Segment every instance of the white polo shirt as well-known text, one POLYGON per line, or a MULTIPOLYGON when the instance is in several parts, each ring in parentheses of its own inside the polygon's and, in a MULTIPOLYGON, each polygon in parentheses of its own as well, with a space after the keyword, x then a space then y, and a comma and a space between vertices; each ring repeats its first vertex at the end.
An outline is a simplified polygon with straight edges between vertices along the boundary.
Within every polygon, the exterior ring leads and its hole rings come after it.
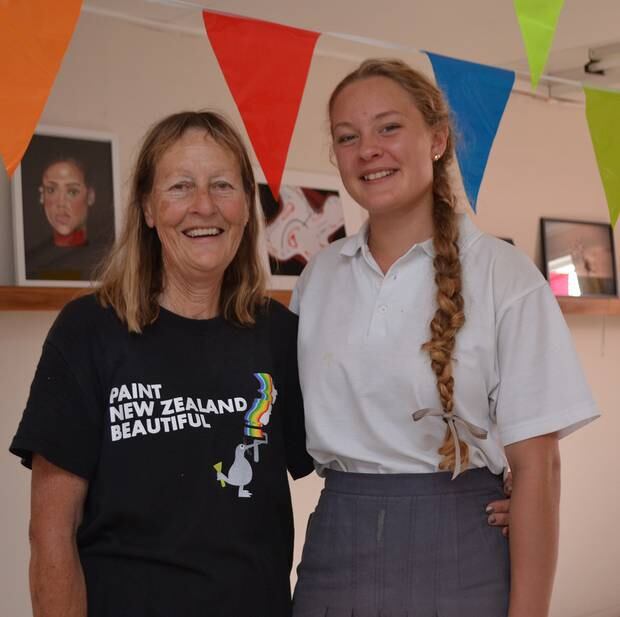
MULTIPOLYGON (((321 473, 323 468, 366 473, 421 473, 437 471, 446 425, 440 416, 427 416, 414 423, 411 413, 424 408, 441 408, 428 354, 420 349, 430 336, 429 325, 436 308, 432 239, 415 245, 383 275, 367 247, 367 226, 356 235, 336 242, 319 253, 303 271, 291 300, 291 309, 299 315, 299 367, 305 407, 308 449, 321 473)), ((530 259, 508 243, 480 232, 464 213, 459 217, 462 270, 466 320, 456 339, 454 371, 456 415, 489 432, 487 439, 479 439, 457 423, 460 438, 470 445, 470 467, 485 467, 500 474, 506 465, 503 445, 556 431, 563 437, 599 415, 577 358, 567 326, 549 286, 530 259)))

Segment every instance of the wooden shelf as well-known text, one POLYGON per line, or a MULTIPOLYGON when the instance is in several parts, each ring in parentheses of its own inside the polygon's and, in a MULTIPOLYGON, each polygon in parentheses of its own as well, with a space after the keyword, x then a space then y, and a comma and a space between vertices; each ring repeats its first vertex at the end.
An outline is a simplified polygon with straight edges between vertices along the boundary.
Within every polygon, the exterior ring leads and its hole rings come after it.
MULTIPOLYGON (((90 291, 90 288, 0 286, 0 310, 9 311, 19 311, 42 310, 56 311, 61 309, 68 301, 90 291)), ((557 299, 564 314, 597 315, 620 315, 620 298, 583 298, 561 297, 557 299)), ((288 307, 291 294, 290 290, 270 290, 268 294, 288 307)))
POLYGON ((90 288, 56 287, 2 286, 0 289, 0 310, 9 311, 14 311, 49 310, 54 311, 59 310, 68 302, 73 299, 90 291, 90 288))
MULTIPOLYGON (((91 292, 93 288, 57 287, 0 286, 0 311, 58 311, 69 301, 84 294, 91 292)), ((270 290, 269 295, 280 302, 287 306, 290 300, 291 290, 270 290)))
POLYGON ((559 297, 558 301, 564 314, 597 315, 616 315, 620 316, 620 298, 595 298, 559 297))

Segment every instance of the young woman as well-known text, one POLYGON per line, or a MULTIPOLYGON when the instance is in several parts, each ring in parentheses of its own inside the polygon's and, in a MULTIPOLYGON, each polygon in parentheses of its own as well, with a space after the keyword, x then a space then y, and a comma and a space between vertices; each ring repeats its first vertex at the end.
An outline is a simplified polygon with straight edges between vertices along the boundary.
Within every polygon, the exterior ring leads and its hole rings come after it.
POLYGON ((319 254, 303 273, 291 302, 299 317, 299 364, 305 405, 308 449, 327 484, 309 525, 294 601, 295 617, 407 615, 419 617, 542 617, 547 616, 557 554, 560 471, 558 439, 598 416, 554 296, 532 262, 507 243, 479 232, 465 215, 457 215, 449 177, 454 145, 448 108, 437 88, 424 76, 399 61, 367 60, 337 86, 329 102, 333 150, 347 192, 368 212, 368 223, 356 236, 336 242, 319 254), (509 462, 513 475, 510 543, 480 516, 489 501, 501 497, 501 477, 509 462))
POLYGON ((26 252, 26 276, 32 279, 60 279, 87 280, 92 277, 97 264, 103 259, 112 239, 111 226, 98 227, 91 224, 92 213, 97 210, 97 193, 87 166, 80 158, 61 153, 48 160, 43 169, 38 189, 38 205, 48 225, 46 229, 36 233, 38 215, 32 217, 33 226, 28 233, 26 252))
POLYGON ((62 156, 54 159, 46 165, 42 175, 41 185, 39 189, 40 202, 44 209, 45 215, 53 234, 53 242, 55 246, 64 247, 82 246, 87 243, 87 234, 86 225, 89 208, 95 203, 95 190, 88 179, 86 169, 83 163, 77 159, 62 156))

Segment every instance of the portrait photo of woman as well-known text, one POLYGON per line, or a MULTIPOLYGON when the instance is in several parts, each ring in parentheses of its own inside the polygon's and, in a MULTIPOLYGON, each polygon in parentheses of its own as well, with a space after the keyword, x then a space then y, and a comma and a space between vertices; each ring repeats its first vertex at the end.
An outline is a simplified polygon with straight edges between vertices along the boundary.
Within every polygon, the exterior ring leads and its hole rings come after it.
POLYGON ((40 129, 33 137, 14 180, 15 247, 17 279, 20 284, 65 285, 84 285, 95 278, 95 269, 115 238, 115 179, 113 158, 113 139, 103 136, 73 137, 68 130, 40 129))

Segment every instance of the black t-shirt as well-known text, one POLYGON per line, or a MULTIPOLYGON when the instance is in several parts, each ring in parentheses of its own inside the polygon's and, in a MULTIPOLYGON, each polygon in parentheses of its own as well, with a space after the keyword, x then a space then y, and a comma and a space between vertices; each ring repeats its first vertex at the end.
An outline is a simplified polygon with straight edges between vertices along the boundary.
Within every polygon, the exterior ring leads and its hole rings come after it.
POLYGON ((87 583, 89 617, 287 617, 290 613, 289 575, 292 560, 293 522, 286 469, 296 478, 312 472, 312 463, 306 451, 302 404, 296 365, 296 316, 272 300, 252 327, 240 327, 222 319, 188 320, 162 309, 159 318, 141 334, 130 334, 111 309, 103 309, 91 295, 66 305, 47 336, 23 417, 10 449, 29 466, 33 452, 89 481, 83 520, 76 538, 87 583))

